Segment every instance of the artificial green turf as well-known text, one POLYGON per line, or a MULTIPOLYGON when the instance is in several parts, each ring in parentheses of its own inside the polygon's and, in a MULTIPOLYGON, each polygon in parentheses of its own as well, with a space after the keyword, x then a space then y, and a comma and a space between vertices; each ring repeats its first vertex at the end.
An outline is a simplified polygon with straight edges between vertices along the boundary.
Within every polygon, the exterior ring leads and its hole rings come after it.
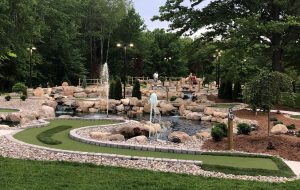
POLYGON ((61 162, 29 161, 0 157, 0 188, 4 190, 95 190, 169 190, 199 190, 197 189, 209 190, 288 190, 286 189, 297 190, 300 186, 300 180, 292 182, 274 184, 274 183, 259 182, 235 180, 226 179, 210 178, 199 176, 194 176, 170 173, 155 172, 146 170, 139 170, 123 168, 102 166, 97 166, 90 164, 85 164, 61 162))
POLYGON ((221 108, 231 108, 238 105, 239 104, 229 103, 223 103, 225 104, 221 103, 223 104, 213 104, 208 107, 221 108))
POLYGON ((61 125, 63 126, 58 126, 47 130, 42 132, 37 135, 37 139, 41 142, 45 144, 52 145, 60 144, 63 142, 54 139, 52 138, 54 135, 55 134, 61 132, 65 130, 73 128, 71 127, 73 126, 61 125))
POLYGON ((76 120, 53 120, 49 126, 41 128, 34 128, 26 130, 16 134, 14 137, 25 142, 32 144, 54 148, 68 150, 83 151, 92 152, 96 152, 125 155, 144 156, 148 157, 171 158, 178 159, 197 160, 201 160, 204 164, 226 166, 232 167, 247 168, 265 169, 272 170, 278 170, 277 165, 269 158, 256 158, 233 156, 227 156, 223 155, 219 156, 211 155, 197 155, 183 154, 167 153, 159 152, 143 151, 124 149, 104 147, 101 147, 94 145, 87 144, 75 141, 69 138, 69 129, 53 135, 53 139, 63 142, 62 144, 54 145, 48 145, 41 142, 35 137, 42 132, 60 125, 69 125, 75 128, 86 126, 97 125, 104 124, 113 123, 113 121, 108 121, 104 120, 100 121, 76 120))
POLYGON ((0 108, 0 113, 8 113, 17 112, 20 110, 14 109, 12 109, 0 108))

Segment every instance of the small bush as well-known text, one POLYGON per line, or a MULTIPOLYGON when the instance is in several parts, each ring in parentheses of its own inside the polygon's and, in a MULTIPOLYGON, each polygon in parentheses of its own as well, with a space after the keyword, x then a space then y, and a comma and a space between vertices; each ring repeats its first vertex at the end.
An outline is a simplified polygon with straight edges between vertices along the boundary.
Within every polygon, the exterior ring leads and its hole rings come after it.
POLYGON ((238 133, 239 134, 249 135, 251 131, 251 126, 245 123, 241 123, 237 125, 238 133))
POLYGON ((224 132, 221 128, 214 126, 216 127, 213 127, 211 131, 211 135, 214 141, 221 141, 224 137, 225 136, 224 132))
POLYGON ((82 83, 82 87, 85 89, 87 86, 87 82, 86 77, 84 77, 82 83))
POLYGON ((27 96, 27 86, 25 84, 21 83, 17 83, 12 87, 12 91, 14 92, 21 93, 26 96, 27 96))
POLYGON ((227 136, 228 129, 226 124, 222 123, 217 123, 217 125, 216 123, 214 127, 219 128, 223 131, 224 135, 224 137, 228 137, 227 136))
POLYGON ((11 96, 7 95, 6 97, 5 95, 5 100, 8 101, 12 100, 11 99, 11 96))
POLYGON ((293 130, 297 128, 296 127, 295 124, 290 124, 292 125, 288 125, 287 127, 289 130, 293 130))
POLYGON ((275 148, 274 144, 271 142, 269 142, 267 148, 267 150, 274 150, 275 148))
POLYGON ((170 99, 170 101, 174 101, 178 98, 176 96, 172 96, 170 99))
POLYGON ((26 95, 22 95, 21 97, 20 95, 20 99, 23 101, 24 101, 28 98, 27 97, 26 95))
POLYGON ((275 116, 271 116, 270 119, 270 121, 278 121, 278 120, 275 116))
POLYGON ((274 121, 273 124, 274 126, 278 124, 283 124, 283 122, 281 121, 274 121))
POLYGON ((298 137, 300 137, 300 131, 297 131, 299 132, 295 135, 298 137))
POLYGON ((109 98, 111 99, 115 99, 115 90, 116 82, 113 78, 110 82, 109 91, 109 98))
POLYGON ((139 99, 140 101, 141 97, 140 84, 141 83, 137 80, 136 80, 133 87, 132 93, 132 97, 135 97, 139 99))

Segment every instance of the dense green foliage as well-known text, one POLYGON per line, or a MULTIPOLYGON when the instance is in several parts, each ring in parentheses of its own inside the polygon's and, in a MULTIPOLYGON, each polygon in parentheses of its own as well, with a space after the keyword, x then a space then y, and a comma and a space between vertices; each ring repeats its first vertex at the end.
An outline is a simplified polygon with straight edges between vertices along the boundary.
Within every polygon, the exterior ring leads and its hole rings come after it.
POLYGON ((133 89, 132 92, 132 97, 135 97, 139 99, 140 101, 141 97, 140 84, 140 83, 137 79, 134 83, 133 89))
MULTIPOLYGON (((239 189, 240 190, 250 190, 255 189, 274 190, 297 189, 300 185, 300 180, 284 183, 268 183, 249 181, 224 179, 169 173, 130 169, 126 168, 102 166, 98 166, 91 164, 84 164, 65 162, 55 162, 20 160, 0 157, 0 174, 2 177, 0 183, 1 187, 6 190, 15 189, 29 190, 36 189, 51 190, 55 189, 74 190, 94 190, 98 189, 115 190, 121 190, 125 189, 132 190, 168 190, 172 189, 189 190, 197 190, 199 189, 214 190, 220 189, 225 190, 239 189), (101 183, 101 188, 98 187, 101 183)), ((235 168, 231 170, 234 172, 235 168)))
POLYGON ((44 131, 39 134, 38 134, 36 138, 41 142, 49 145, 55 145, 60 144, 63 142, 54 139, 52 138, 55 134, 72 128, 72 126, 64 125, 60 126, 58 126, 54 128, 49 129, 49 130, 44 131))
POLYGON ((115 99, 115 96, 116 92, 115 94, 116 85, 116 81, 113 79, 110 80, 109 91, 109 98, 111 99, 115 99))
POLYGON ((232 94, 232 99, 235 100, 241 100, 242 98, 242 91, 241 84, 238 80, 235 84, 234 82, 234 86, 232 94))
POLYGON ((240 123, 237 125, 238 133, 239 134, 249 135, 251 131, 251 126, 249 124, 245 123, 240 123))
POLYGON ((225 136, 224 132, 221 128, 215 127, 213 127, 211 131, 211 135, 214 141, 221 141, 224 137, 225 136))
POLYGON ((27 88, 25 84, 21 83, 17 83, 12 87, 12 91, 14 92, 21 93, 26 96, 27 94, 27 88))
POLYGON ((6 97, 5 95, 5 100, 8 101, 12 100, 11 99, 11 96, 7 95, 6 97))

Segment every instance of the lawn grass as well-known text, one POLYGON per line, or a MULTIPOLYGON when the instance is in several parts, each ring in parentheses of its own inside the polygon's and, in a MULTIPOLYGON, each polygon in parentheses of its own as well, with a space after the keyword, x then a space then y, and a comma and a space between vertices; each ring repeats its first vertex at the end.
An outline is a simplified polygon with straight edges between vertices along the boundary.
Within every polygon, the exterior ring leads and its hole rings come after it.
POLYGON ((208 107, 219 108, 231 108, 240 104, 230 103, 224 103, 220 104, 213 104, 208 107))
POLYGON ((292 118, 299 119, 300 119, 300 115, 291 115, 290 117, 292 118))
POLYGON ((0 108, 0 113, 10 113, 17 112, 20 110, 14 109, 12 109, 0 108))
POLYGON ((145 170, 139 170, 115 167, 97 166, 90 164, 85 164, 61 162, 32 161, 7 158, 0 157, 0 183, 1 189, 6 190, 65 190, 125 190, 196 190, 200 189, 211 190, 230 190, 234 189, 245 190, 272 190, 299 189, 300 185, 300 181, 275 184, 271 183, 234 180, 213 178, 209 178, 200 176, 193 176, 180 174, 156 172, 145 170))
MULTIPOLYGON (((101 121, 77 120, 65 120, 53 120, 49 126, 41 128, 36 128, 28 129, 16 134, 15 138, 28 143, 42 146, 60 149, 69 150, 90 152, 103 153, 126 155, 137 156, 153 157, 166 158, 181 159, 192 160, 201 160, 204 164, 209 165, 214 165, 226 167, 231 167, 247 169, 248 168, 254 169, 258 169, 258 174, 260 174, 260 170, 269 170, 270 175, 283 176, 290 176, 294 174, 289 170, 287 171, 288 175, 284 172, 279 172, 281 168, 272 160, 272 157, 267 158, 263 157, 247 157, 239 155, 233 155, 231 156, 219 154, 220 155, 213 155, 208 153, 200 155, 182 154, 168 153, 160 152, 142 151, 126 149, 113 148, 105 147, 101 147, 94 145, 87 144, 76 141, 69 138, 69 130, 62 131, 53 135, 52 138, 62 142, 62 144, 53 145, 49 145, 41 142, 36 138, 38 134, 49 129, 51 129, 61 125, 68 125, 72 126, 72 129, 85 126, 105 124, 112 123, 112 121, 103 120, 101 121)), ((248 173, 242 170, 239 174, 245 175, 248 173)))

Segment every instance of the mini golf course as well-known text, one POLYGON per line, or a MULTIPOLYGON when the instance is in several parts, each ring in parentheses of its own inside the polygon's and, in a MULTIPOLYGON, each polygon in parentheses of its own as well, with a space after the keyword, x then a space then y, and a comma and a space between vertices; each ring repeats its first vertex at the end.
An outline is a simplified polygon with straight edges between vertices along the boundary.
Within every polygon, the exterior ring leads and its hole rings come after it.
POLYGON ((204 153, 201 155, 181 154, 145 151, 103 147, 78 142, 70 139, 68 135, 70 130, 86 126, 114 124, 117 121, 103 120, 67 120, 61 119, 51 121, 49 126, 40 128, 31 128, 20 132, 13 136, 17 139, 25 142, 31 144, 48 147, 59 149, 68 150, 90 152, 114 154, 136 156, 179 159, 192 160, 200 160, 204 162, 202 168, 206 170, 218 171, 228 173, 246 175, 262 175, 279 176, 290 177, 294 175, 290 169, 279 159, 274 157, 261 156, 257 155, 230 154, 218 153, 204 153), (63 130, 59 130, 55 133, 51 132, 50 139, 61 142, 61 143, 51 145, 41 142, 37 137, 44 132, 50 129, 56 128, 59 126, 72 126, 66 128, 63 130))

